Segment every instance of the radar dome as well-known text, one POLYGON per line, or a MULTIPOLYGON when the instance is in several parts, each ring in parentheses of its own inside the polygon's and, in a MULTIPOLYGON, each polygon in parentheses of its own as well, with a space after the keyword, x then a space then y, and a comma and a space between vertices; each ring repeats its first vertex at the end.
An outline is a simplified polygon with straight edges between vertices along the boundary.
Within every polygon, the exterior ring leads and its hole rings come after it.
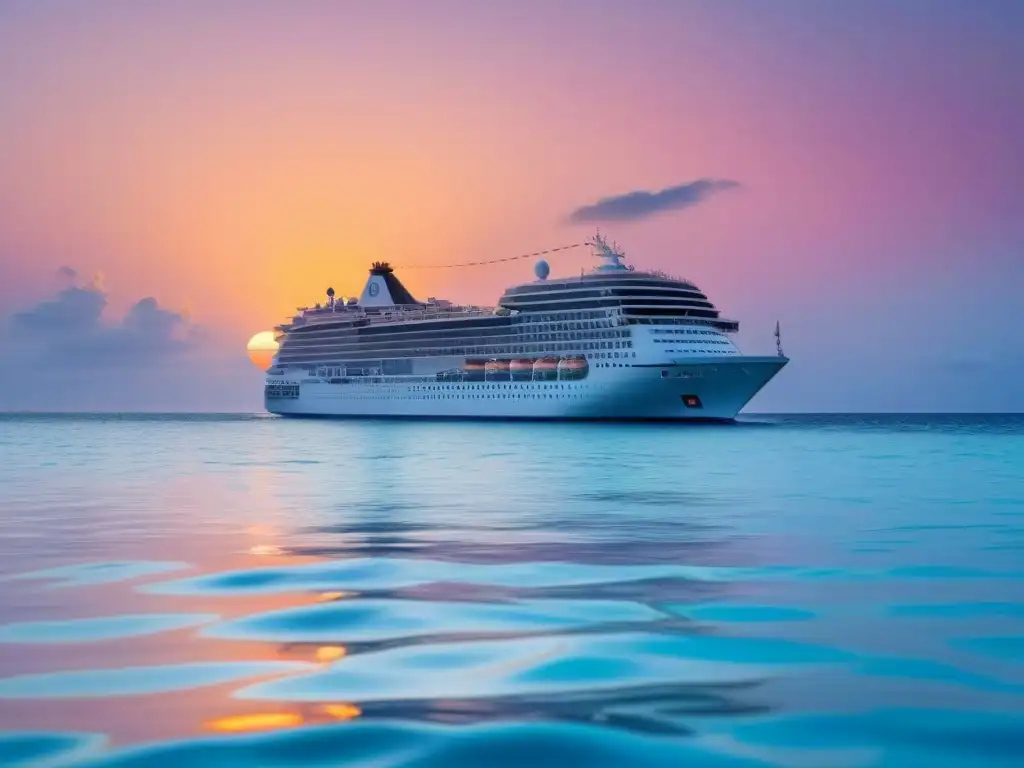
POLYGON ((550 266, 546 260, 540 259, 542 260, 537 261, 534 268, 535 275, 540 280, 546 280, 550 273, 550 266))

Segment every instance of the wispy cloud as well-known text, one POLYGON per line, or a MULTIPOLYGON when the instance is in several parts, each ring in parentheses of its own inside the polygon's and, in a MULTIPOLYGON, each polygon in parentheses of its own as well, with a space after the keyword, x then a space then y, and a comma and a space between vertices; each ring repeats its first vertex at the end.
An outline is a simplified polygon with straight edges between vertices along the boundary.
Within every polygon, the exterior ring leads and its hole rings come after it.
POLYGON ((701 203, 715 193, 739 187, 739 183, 731 180, 700 179, 656 191, 636 190, 624 194, 602 198, 595 203, 579 207, 569 215, 568 220, 571 224, 639 220, 662 212, 681 209, 701 203))

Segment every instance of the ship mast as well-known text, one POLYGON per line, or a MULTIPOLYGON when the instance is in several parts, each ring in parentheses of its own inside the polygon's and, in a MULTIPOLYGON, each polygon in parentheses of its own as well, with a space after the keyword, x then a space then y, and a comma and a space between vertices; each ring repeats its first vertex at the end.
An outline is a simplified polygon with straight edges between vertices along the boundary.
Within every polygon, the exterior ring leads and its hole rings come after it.
POLYGON ((597 267, 595 271, 626 271, 630 268, 622 261, 626 256, 614 242, 610 243, 602 236, 598 230, 593 237, 584 243, 593 247, 595 256, 602 260, 601 265, 597 267))

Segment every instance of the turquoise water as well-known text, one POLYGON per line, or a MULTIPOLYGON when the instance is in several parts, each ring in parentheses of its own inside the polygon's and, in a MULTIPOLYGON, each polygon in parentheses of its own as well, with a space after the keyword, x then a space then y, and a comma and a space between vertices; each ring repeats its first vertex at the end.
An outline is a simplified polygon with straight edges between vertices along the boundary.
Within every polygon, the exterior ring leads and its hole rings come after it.
POLYGON ((0 766, 334 766, 448 768, 475 766, 1016 766, 1024 747, 1024 417, 831 416, 749 417, 739 424, 714 426, 292 421, 260 416, 0 416, 0 766))

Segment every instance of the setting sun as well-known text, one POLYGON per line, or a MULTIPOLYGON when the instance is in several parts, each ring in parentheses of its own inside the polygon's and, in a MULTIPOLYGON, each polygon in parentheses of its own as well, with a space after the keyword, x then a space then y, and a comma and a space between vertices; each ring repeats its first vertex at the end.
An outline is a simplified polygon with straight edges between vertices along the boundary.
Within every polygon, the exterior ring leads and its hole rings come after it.
POLYGON ((250 360, 258 367, 264 370, 269 369, 273 361, 273 357, 279 346, 278 342, 274 339, 274 333, 270 331, 264 331, 258 333, 251 337, 247 344, 247 350, 250 360))

